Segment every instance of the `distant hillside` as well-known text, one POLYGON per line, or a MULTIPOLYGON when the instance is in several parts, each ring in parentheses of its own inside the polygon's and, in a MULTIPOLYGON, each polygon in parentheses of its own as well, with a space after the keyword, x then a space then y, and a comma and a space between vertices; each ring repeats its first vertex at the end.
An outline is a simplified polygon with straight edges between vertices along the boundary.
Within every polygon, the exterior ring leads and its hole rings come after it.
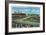
POLYGON ((40 16, 40 14, 28 14, 28 16, 40 16))

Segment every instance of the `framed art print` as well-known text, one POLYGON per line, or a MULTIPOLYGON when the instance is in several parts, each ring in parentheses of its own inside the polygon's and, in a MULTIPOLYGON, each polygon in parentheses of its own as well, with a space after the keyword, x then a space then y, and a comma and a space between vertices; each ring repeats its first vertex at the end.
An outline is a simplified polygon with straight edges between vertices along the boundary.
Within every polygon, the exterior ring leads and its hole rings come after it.
POLYGON ((26 2, 22 1, 8 1, 10 2, 6 2, 6 7, 5 12, 6 10, 5 14, 6 20, 5 27, 6 25, 5 29, 6 27, 6 33, 8 34, 12 34, 25 33, 30 33, 43 32, 45 31, 45 3, 39 2, 28 2, 24 1, 26 2))

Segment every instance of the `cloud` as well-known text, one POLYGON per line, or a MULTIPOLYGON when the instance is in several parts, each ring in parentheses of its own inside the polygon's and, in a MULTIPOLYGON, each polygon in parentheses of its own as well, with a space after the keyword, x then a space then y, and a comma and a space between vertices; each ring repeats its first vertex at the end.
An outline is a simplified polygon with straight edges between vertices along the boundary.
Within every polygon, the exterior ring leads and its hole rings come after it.
POLYGON ((30 14, 34 13, 32 14, 39 14, 40 12, 40 8, 36 7, 12 7, 12 10, 16 12, 20 12, 30 14))

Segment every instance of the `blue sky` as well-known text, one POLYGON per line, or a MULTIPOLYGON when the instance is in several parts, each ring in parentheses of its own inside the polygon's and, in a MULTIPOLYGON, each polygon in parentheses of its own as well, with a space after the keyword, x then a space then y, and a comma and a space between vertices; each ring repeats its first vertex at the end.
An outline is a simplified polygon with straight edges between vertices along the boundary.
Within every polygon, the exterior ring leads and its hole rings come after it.
POLYGON ((40 14, 40 8, 38 7, 30 7, 18 6, 14 6, 16 7, 12 6, 12 14, 13 12, 17 12, 21 13, 22 11, 22 13, 31 14, 40 14))

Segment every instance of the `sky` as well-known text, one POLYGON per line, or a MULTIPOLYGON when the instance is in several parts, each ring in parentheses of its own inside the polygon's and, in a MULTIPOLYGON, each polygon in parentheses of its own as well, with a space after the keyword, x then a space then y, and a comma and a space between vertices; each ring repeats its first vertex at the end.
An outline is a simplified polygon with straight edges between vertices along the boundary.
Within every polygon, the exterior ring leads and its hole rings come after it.
POLYGON ((16 7, 12 6, 12 13, 16 12, 19 13, 17 12, 21 13, 32 14, 40 14, 40 7, 30 7, 26 6, 28 7, 22 6, 14 6, 16 7))

